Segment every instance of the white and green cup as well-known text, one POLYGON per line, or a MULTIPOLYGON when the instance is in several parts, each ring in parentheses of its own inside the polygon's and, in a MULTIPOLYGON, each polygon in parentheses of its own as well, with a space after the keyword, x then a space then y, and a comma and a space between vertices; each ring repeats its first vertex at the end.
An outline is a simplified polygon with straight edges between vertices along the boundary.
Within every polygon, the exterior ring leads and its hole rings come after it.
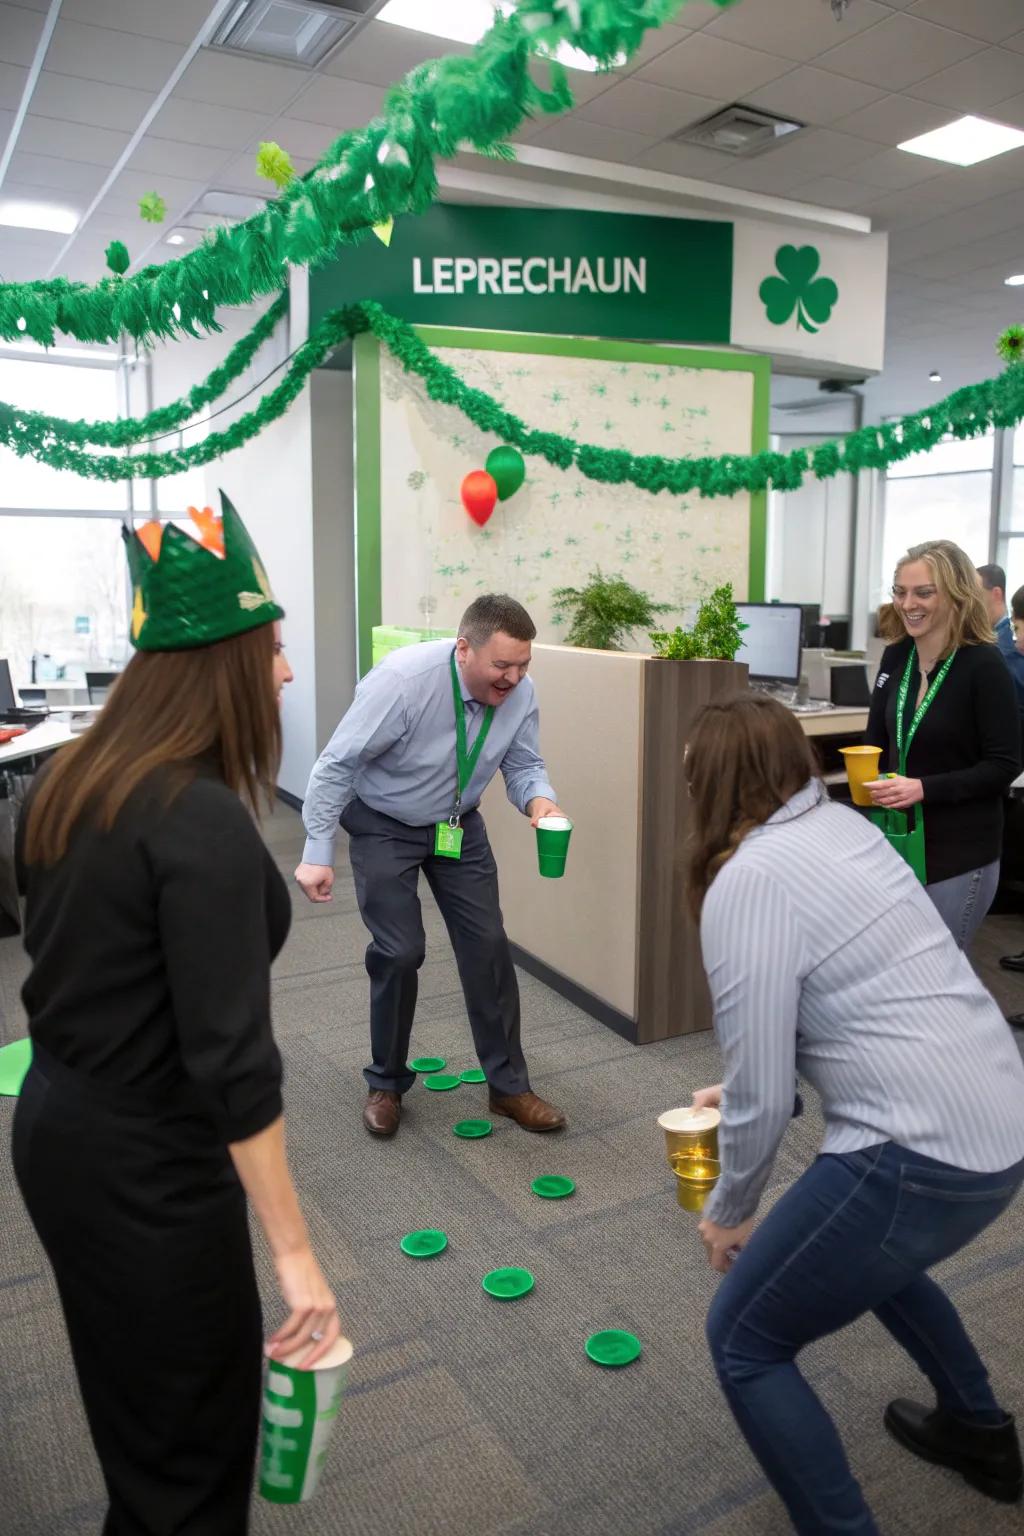
POLYGON ((260 1494, 266 1500, 278 1503, 298 1503, 308 1501, 315 1493, 347 1378, 353 1347, 350 1341, 342 1337, 312 1369, 300 1370, 295 1363, 310 1351, 308 1344, 284 1361, 268 1360, 263 1396, 260 1477, 260 1494))
POLYGON ((541 875, 548 878, 560 878, 564 874, 567 855, 573 824, 568 818, 560 816, 546 816, 539 820, 536 827, 539 870, 541 875))

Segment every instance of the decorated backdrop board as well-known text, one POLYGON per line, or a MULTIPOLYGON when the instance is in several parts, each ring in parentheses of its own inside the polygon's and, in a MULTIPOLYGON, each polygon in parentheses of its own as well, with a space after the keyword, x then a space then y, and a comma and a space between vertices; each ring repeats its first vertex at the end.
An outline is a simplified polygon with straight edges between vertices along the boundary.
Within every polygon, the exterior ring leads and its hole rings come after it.
MULTIPOLYGON (((425 626, 449 633, 472 598, 485 590, 508 590, 531 609, 542 641, 558 643, 564 628, 553 608, 551 592, 558 587, 583 585, 593 570, 620 575, 673 608, 664 620, 671 629, 703 594, 729 580, 738 598, 763 596, 764 512, 762 492, 712 498, 647 493, 631 485, 602 484, 533 456, 526 460, 526 482, 479 526, 468 516, 459 494, 464 476, 483 466, 499 440, 479 430, 459 410, 429 399, 422 383, 368 336, 356 342, 360 669, 369 665, 372 624, 425 626)), ((767 445, 768 359, 696 349, 424 328, 421 333, 467 383, 485 391, 533 426, 610 448, 687 457, 759 451, 767 445)))

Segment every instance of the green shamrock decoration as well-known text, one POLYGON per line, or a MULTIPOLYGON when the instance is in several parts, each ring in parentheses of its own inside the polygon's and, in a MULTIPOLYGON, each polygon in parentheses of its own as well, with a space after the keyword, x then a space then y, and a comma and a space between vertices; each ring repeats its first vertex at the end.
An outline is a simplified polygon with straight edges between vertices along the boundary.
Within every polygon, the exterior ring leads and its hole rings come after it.
POLYGON ((1024 325, 1018 324, 1012 324, 1001 333, 997 343, 997 351, 1000 357, 1008 364, 1020 364, 1024 357, 1024 325))
POLYGON ((108 268, 116 275, 123 275, 129 266, 131 258, 127 248, 121 241, 113 240, 107 245, 105 256, 108 268))
POLYGON ((759 289, 759 295, 766 308, 767 318, 775 325, 784 325, 796 310, 797 326, 813 334, 828 320, 840 293, 833 279, 815 276, 820 265, 820 253, 812 246, 797 247, 785 245, 777 250, 774 261, 779 275, 772 275, 764 279, 759 289))
POLYGON ((166 202, 157 192, 153 191, 143 195, 139 203, 140 216, 147 222, 156 223, 162 223, 166 216, 166 202))

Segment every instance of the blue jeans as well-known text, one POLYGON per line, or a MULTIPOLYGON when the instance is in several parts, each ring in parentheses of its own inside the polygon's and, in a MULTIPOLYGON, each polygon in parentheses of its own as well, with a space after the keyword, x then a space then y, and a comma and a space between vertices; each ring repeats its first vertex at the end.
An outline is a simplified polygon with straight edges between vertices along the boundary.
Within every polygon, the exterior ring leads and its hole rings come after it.
POLYGON ((796 1531, 809 1535, 878 1536, 878 1530, 850 1468, 833 1422, 794 1362, 799 1350, 871 1310, 932 1383, 939 1403, 954 1414, 983 1421, 999 1414, 983 1364, 950 1300, 925 1271, 967 1244, 1007 1208, 1024 1180, 1024 1162, 999 1174, 965 1172, 888 1142, 852 1154, 821 1156, 771 1210, 725 1278, 708 1314, 707 1333, 719 1380, 739 1428, 787 1508, 796 1531))
POLYGON ((925 885, 925 890, 961 949, 968 948, 994 900, 999 883, 1000 861, 996 860, 987 865, 944 880, 925 885))

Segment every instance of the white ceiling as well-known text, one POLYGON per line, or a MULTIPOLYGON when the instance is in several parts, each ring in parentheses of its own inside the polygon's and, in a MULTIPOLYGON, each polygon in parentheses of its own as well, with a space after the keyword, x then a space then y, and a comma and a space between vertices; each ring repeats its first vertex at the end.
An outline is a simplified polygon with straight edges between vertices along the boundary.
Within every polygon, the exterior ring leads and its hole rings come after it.
MULTIPOLYGON (((631 166, 858 213, 890 233, 891 264, 887 367, 872 393, 890 409, 915 408, 946 389, 996 371, 993 338, 1011 319, 1024 318, 1024 293, 1003 286, 1007 273, 1024 270, 1024 148, 972 168, 956 169, 896 150, 898 142, 972 111, 1024 128, 1024 0, 853 0, 838 24, 827 0, 742 0, 725 11, 703 0, 690 0, 673 23, 649 35, 639 55, 614 75, 571 74, 578 106, 563 118, 532 120, 518 137, 533 148, 609 162, 602 184, 628 198, 631 166), (667 142, 678 130, 735 100, 807 123, 807 131, 750 161, 667 142), (944 373, 941 387, 926 381, 933 366, 944 373)), ((90 281, 105 273, 103 247, 117 236, 135 256, 157 261, 176 254, 165 238, 208 188, 267 193, 254 171, 254 149, 263 137, 281 141, 301 171, 309 167, 338 132, 365 123, 382 105, 384 88, 426 57, 461 51, 460 46, 369 19, 315 71, 199 48, 55 270, 90 281), (136 201, 151 188, 165 196, 169 219, 160 229, 141 223, 136 201)), ((215 8, 212 0, 64 0, 3 185, 4 196, 56 199, 85 215, 215 8)), ((50 5, 46 0, 0 1, 0 145, 12 128, 50 5)), ((9 281, 49 273, 67 242, 63 236, 2 228, 0 232, 0 274, 9 281)), ((458 165, 499 177, 538 180, 537 169, 463 157, 458 165)), ((576 180, 552 170, 538 178, 550 185, 576 180)))

